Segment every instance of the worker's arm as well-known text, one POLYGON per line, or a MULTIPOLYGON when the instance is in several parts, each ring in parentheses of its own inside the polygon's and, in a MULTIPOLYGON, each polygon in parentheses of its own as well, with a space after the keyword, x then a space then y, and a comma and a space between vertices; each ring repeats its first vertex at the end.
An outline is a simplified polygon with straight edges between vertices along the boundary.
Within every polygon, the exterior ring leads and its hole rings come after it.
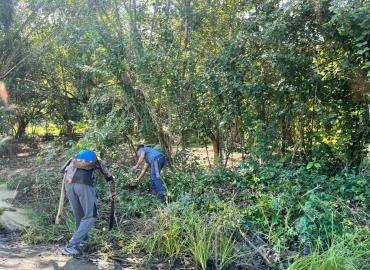
POLYGON ((133 167, 131 168, 134 170, 136 170, 139 166, 145 159, 145 152, 139 152, 139 158, 136 165, 133 167))
POLYGON ((147 163, 146 162, 140 174, 135 180, 135 182, 139 182, 140 180, 145 174, 149 167, 149 164, 147 163))
POLYGON ((108 170, 105 164, 102 160, 98 159, 96 163, 96 166, 103 175, 109 185, 110 193, 109 197, 112 201, 114 199, 116 195, 115 186, 115 182, 113 177, 109 171, 108 170))

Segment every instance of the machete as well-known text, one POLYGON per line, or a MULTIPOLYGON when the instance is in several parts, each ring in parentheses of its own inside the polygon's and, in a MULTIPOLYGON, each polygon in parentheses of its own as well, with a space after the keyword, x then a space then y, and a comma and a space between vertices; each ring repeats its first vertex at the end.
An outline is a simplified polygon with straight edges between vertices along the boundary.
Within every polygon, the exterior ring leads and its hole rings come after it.
MULTIPOLYGON (((109 229, 110 231, 113 227, 115 215, 115 200, 114 197, 111 201, 110 210, 109 225, 109 229)), ((130 185, 124 185, 124 189, 128 190, 130 193, 133 189, 137 188, 137 185, 128 184, 130 185)))
POLYGON ((113 199, 111 200, 110 213, 109 225, 109 229, 110 231, 113 227, 114 222, 115 206, 115 200, 113 199))

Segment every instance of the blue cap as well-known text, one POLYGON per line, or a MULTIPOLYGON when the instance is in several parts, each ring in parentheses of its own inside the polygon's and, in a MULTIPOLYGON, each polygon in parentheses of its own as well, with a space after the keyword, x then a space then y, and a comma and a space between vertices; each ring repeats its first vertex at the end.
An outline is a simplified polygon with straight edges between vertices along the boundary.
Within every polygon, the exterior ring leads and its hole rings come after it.
POLYGON ((81 150, 78 154, 74 155, 75 158, 84 160, 88 161, 92 161, 96 158, 96 154, 93 151, 89 150, 81 150))

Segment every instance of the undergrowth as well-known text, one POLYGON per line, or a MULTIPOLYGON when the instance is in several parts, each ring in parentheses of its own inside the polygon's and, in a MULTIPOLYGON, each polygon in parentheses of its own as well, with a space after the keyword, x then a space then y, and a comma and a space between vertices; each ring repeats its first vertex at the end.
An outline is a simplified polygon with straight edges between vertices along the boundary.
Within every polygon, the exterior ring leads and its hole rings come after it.
MULTIPOLYGON (((248 157, 235 169, 222 168, 202 169, 193 164, 182 164, 181 168, 176 166, 165 169, 162 176, 168 190, 169 203, 161 204, 158 198, 149 194, 149 181, 142 181, 137 188, 129 185, 135 174, 128 169, 129 164, 121 166, 122 160, 111 160, 110 168, 117 181, 116 226, 111 232, 107 230, 109 209, 107 184, 100 176, 94 180, 98 198, 99 217, 91 234, 91 250, 110 256, 119 256, 129 253, 145 254, 148 267, 154 259, 161 259, 169 268, 181 265, 196 266, 200 269, 235 269, 236 265, 253 265, 267 269, 311 270, 369 269, 369 206, 370 190, 368 178, 370 174, 368 166, 364 166, 360 171, 348 170, 327 174, 327 168, 308 163, 292 163, 287 157, 262 164, 254 157, 248 157)), ((26 160, 35 166, 29 175, 17 174, 1 177, 1 181, 6 182, 9 187, 20 191, 19 201, 29 203, 38 211, 33 226, 22 232, 25 240, 35 243, 65 243, 74 231, 74 223, 71 211, 67 206, 61 225, 53 225, 57 209, 61 179, 60 168, 74 150, 61 151, 57 146, 53 151, 45 150, 34 159, 26 160)))

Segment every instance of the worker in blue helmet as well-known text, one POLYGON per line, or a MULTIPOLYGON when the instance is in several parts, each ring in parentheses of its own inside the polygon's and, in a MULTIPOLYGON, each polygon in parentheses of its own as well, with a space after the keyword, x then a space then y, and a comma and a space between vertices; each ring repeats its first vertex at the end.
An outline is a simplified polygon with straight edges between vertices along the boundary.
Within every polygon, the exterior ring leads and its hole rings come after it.
POLYGON ((96 195, 93 185, 93 173, 95 170, 99 170, 109 184, 110 190, 110 199, 113 200, 115 196, 115 185, 113 177, 108 170, 102 160, 98 158, 94 152, 90 150, 82 150, 67 161, 62 170, 64 173, 64 187, 74 215, 76 224, 76 229, 68 244, 63 248, 62 253, 65 255, 79 255, 80 251, 78 246, 88 238, 88 233, 94 224, 97 218, 96 195))

